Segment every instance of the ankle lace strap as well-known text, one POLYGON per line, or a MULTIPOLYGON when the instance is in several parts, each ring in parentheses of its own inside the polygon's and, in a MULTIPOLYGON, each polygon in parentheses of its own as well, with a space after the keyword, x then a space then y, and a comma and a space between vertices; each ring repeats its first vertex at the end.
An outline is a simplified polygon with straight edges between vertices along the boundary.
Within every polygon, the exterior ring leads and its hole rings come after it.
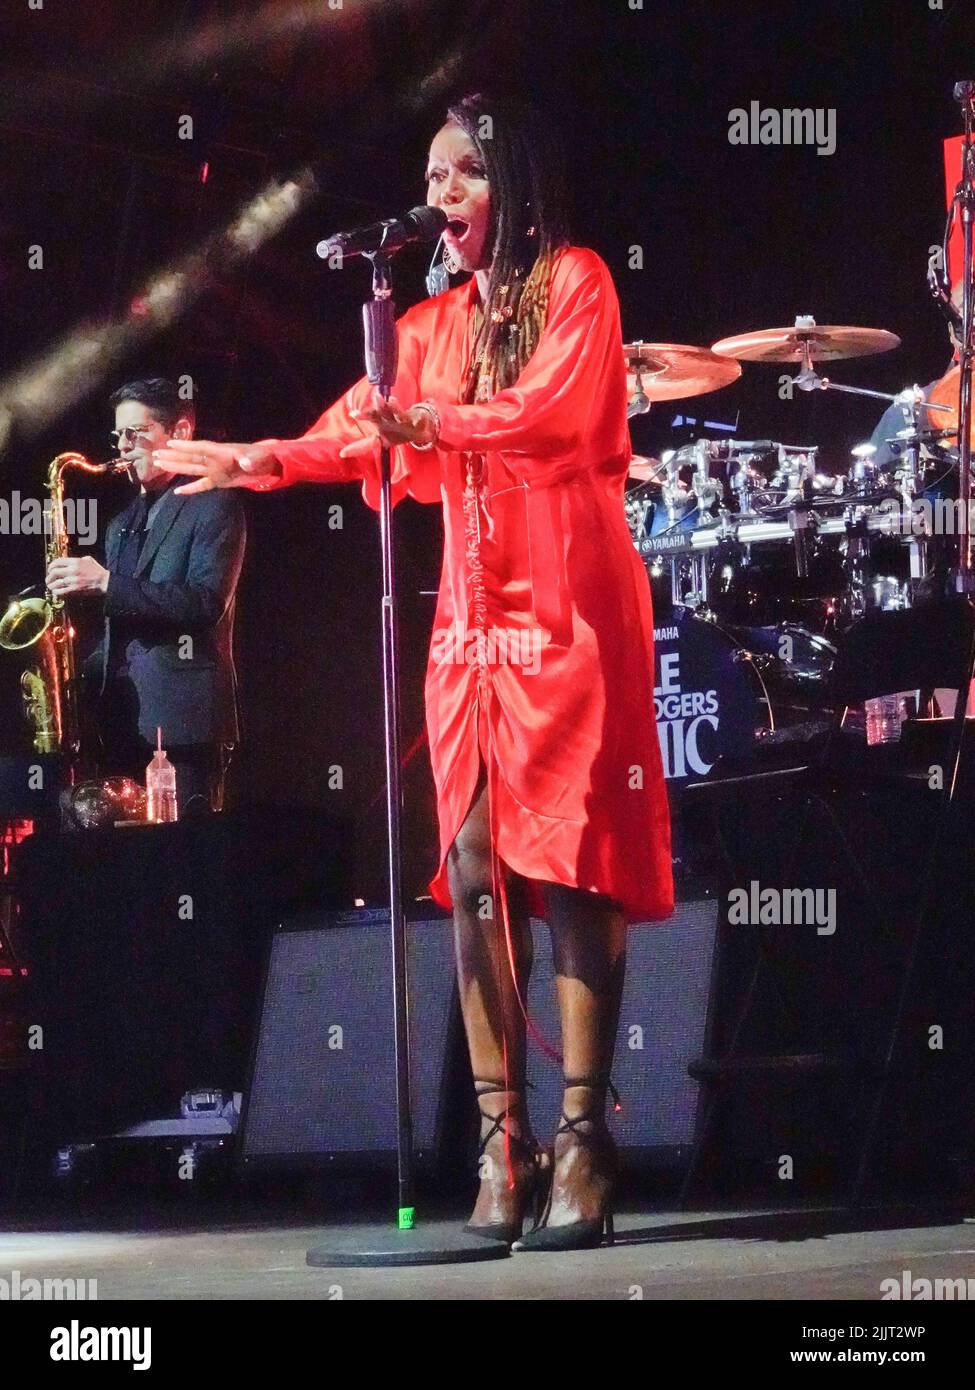
POLYGON ((566 1078, 563 1084, 565 1089, 574 1088, 582 1088, 604 1092, 608 1090, 613 1100, 615 1108, 618 1112, 621 1108, 620 1094, 614 1084, 610 1074, 604 1076, 573 1078, 566 1078))
POLYGON ((574 1133, 580 1138, 592 1137, 589 1133, 578 1128, 582 1124, 602 1125, 605 1129, 605 1116, 603 1112, 605 1092, 609 1091, 613 1099, 616 1112, 621 1109, 619 1094, 609 1075, 600 1077, 565 1078, 564 1089, 576 1088, 592 1090, 600 1098, 579 1116, 570 1117, 562 1110, 561 1121, 557 1134, 574 1133))
POLYGON ((534 1156, 534 1149, 521 1135, 513 1135, 506 1129, 505 1124, 519 1104, 524 1104, 526 1089, 531 1089, 530 1082, 518 1087, 512 1087, 486 1080, 482 1081, 475 1079, 475 1087, 485 1089, 476 1089, 476 1097, 479 1102, 482 1097, 497 1094, 508 1094, 514 1096, 515 1100, 500 1111, 496 1116, 485 1112, 478 1106, 482 1119, 492 1121, 489 1131, 480 1139, 478 1157, 482 1157, 491 1141, 498 1134, 504 1135, 511 1146, 517 1149, 525 1156, 534 1156))

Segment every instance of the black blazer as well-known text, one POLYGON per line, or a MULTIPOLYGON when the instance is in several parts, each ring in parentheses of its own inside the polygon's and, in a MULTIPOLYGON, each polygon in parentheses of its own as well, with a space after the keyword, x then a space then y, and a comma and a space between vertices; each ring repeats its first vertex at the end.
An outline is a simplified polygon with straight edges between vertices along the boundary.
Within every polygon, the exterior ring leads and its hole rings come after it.
POLYGON ((246 545, 246 524, 242 501, 234 491, 214 490, 188 497, 167 493, 152 521, 134 576, 115 573, 123 528, 135 504, 111 520, 105 535, 105 556, 110 576, 104 598, 105 630, 99 645, 84 664, 84 673, 103 693, 118 644, 124 642, 123 656, 139 702, 138 733, 154 744, 157 725, 162 727, 164 747, 220 742, 235 743, 239 740, 236 681, 232 647, 236 589, 246 545))

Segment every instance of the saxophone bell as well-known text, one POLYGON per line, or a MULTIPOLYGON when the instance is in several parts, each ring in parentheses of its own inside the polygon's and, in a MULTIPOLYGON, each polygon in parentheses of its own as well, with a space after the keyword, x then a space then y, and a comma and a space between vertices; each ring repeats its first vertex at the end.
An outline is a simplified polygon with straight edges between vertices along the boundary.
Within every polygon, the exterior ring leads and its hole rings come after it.
MULTIPOLYGON (((80 733, 75 696, 74 630, 65 612, 64 602, 45 588, 42 596, 24 597, 34 586, 29 586, 11 601, 0 619, 0 648, 16 652, 34 648, 34 666, 22 672, 21 685, 26 716, 34 731, 33 746, 38 753, 62 753, 75 758, 80 750, 80 733)), ((71 469, 102 475, 129 471, 129 465, 119 458, 96 464, 77 452, 65 452, 55 457, 48 466, 46 484, 50 505, 50 529, 45 528, 45 574, 52 560, 68 556, 68 537, 64 513, 64 474, 71 469)))

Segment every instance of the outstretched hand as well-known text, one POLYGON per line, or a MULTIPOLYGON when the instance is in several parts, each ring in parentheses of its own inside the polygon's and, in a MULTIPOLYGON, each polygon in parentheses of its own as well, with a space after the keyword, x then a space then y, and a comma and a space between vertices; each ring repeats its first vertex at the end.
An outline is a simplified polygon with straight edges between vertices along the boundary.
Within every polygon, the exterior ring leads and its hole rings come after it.
POLYGON ((175 488, 176 494, 194 494, 214 489, 246 486, 256 478, 278 476, 280 469, 272 451, 268 447, 238 443, 219 443, 211 441, 170 439, 163 449, 153 452, 153 461, 158 467, 170 472, 198 479, 175 488))
POLYGON ((339 457, 352 458, 373 455, 378 439, 392 446, 405 443, 425 445, 435 442, 435 424, 429 411, 412 408, 404 412, 393 396, 387 402, 375 388, 370 407, 351 413, 366 437, 343 447, 339 457))
MULTIPOLYGON (((175 488, 177 494, 188 495, 220 488, 246 487, 256 478, 280 476, 280 466, 270 447, 240 443, 220 443, 204 440, 179 440, 174 438, 153 454, 153 461, 161 469, 197 480, 175 488)), ((380 439, 392 446, 405 443, 424 445, 435 442, 436 426, 429 411, 415 408, 403 412, 394 397, 386 401, 376 389, 369 406, 352 414, 364 437, 345 446, 340 452, 341 458, 354 458, 374 455, 380 439)))

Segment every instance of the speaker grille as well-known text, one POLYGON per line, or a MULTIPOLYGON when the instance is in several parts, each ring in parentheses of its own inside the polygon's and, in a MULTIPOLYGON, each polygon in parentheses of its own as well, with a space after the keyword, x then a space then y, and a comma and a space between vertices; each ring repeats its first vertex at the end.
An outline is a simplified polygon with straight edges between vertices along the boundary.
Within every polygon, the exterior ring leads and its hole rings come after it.
MULTIPOLYGON (((391 967, 388 913, 368 911, 278 931, 272 943, 242 1145, 245 1162, 394 1152, 396 1143, 391 967)), ((629 931, 627 973, 613 1073, 624 1107, 612 1123, 617 1142, 627 1149, 671 1151, 693 1143, 699 1088, 686 1072, 689 1061, 703 1051, 717 913, 716 899, 679 903, 675 917, 665 924, 637 925, 629 931)), ((445 1073, 453 1043, 454 972, 451 921, 438 919, 410 923, 407 928, 414 1147, 420 1158, 438 1152, 445 1073)), ((534 921, 535 959, 528 1010, 546 1038, 561 1051, 548 927, 534 921)), ((533 1120, 539 1135, 552 1134, 558 1121, 562 1092, 562 1069, 530 1043, 528 1070, 533 1120)))
MULTIPOLYGON (((279 930, 272 942, 242 1144, 243 1161, 394 1151, 396 1146, 395 1074, 389 913, 366 911, 356 915, 336 914, 330 925, 279 930)), ((428 920, 408 924, 407 943, 410 990, 410 1035, 414 1144, 419 1158, 437 1149, 443 1077, 448 1051, 454 978, 450 921, 428 920)))

